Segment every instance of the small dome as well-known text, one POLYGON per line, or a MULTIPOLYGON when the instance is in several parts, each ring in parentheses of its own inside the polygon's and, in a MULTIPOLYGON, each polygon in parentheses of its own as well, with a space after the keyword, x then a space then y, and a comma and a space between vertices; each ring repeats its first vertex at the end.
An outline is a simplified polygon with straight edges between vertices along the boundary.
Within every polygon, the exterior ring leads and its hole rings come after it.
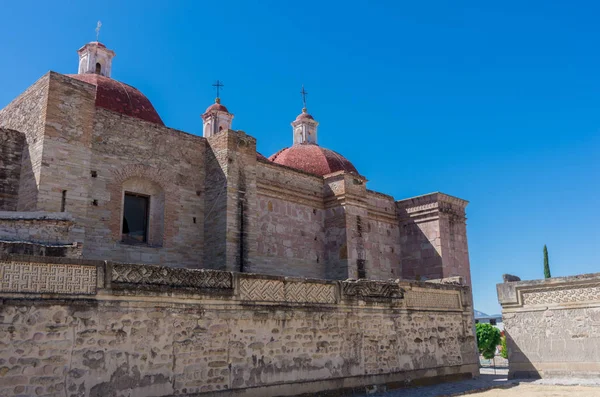
POLYGON ((269 160, 275 163, 300 170, 309 173, 322 176, 339 171, 343 171, 358 174, 358 172, 351 162, 341 155, 331 150, 319 146, 315 144, 303 143, 305 144, 295 144, 288 148, 283 149, 270 157, 269 160))
POLYGON ((215 100, 215 103, 211 105, 206 109, 205 114, 217 111, 229 113, 228 109, 223 105, 221 104, 220 99, 218 96, 215 100))
POLYGON ((71 74, 67 76, 96 86, 96 95, 95 102, 96 106, 100 107, 150 122, 162 125, 164 124, 149 99, 137 89, 133 87, 113 79, 96 74, 90 73, 84 74, 71 74))
POLYGON ((300 114, 296 117, 296 121, 307 120, 307 119, 312 120, 314 120, 313 116, 307 113, 307 109, 305 108, 304 107, 301 114, 300 114))

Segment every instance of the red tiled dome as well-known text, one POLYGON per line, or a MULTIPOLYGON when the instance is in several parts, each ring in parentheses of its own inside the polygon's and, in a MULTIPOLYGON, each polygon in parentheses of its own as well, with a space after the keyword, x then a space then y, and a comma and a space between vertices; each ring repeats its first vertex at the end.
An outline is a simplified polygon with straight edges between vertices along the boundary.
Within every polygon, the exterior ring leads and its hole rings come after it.
POLYGON ((223 105, 219 102, 217 102, 213 104, 206 109, 205 113, 207 113, 215 111, 220 111, 224 112, 229 113, 228 109, 223 105))
POLYGON ((322 176, 339 171, 344 171, 358 174, 358 172, 351 162, 341 155, 331 150, 323 148, 315 144, 295 144, 288 148, 283 149, 270 157, 269 160, 275 163, 304 171, 313 174, 322 176))
POLYGON ((100 107, 161 125, 165 125, 147 97, 134 87, 125 84, 113 79, 96 74, 72 74, 68 76, 96 86, 96 106, 100 107))
POLYGON ((303 120, 307 119, 314 120, 313 116, 312 116, 306 112, 303 111, 302 113, 297 116, 296 121, 303 120))

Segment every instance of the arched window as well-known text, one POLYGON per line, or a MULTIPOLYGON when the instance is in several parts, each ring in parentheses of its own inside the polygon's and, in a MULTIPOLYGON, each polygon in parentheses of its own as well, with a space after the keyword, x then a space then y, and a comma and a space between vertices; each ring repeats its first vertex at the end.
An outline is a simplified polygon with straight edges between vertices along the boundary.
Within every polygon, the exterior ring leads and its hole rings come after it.
POLYGON ((95 73, 97 74, 101 74, 101 65, 100 63, 96 63, 95 69, 95 73))
POLYGON ((223 130, 223 126, 220 126, 219 128, 219 132, 221 132, 223 130))
POLYGON ((153 246, 162 246, 163 242, 165 203, 165 196, 164 191, 161 186, 154 182, 141 177, 133 177, 123 182, 122 213, 122 242, 132 244, 147 244, 153 246))

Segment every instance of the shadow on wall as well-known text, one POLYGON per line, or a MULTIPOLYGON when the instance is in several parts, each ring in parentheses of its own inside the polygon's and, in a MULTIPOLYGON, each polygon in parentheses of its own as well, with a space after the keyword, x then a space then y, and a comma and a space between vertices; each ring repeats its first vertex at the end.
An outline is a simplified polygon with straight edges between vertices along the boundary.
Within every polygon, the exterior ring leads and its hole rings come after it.
POLYGON ((36 180, 31 159, 29 145, 25 142, 23 149, 18 189, 18 201, 16 211, 33 211, 37 209, 38 186, 36 180))
POLYGON ((439 235, 435 229, 434 223, 421 222, 417 222, 413 219, 400 220, 401 262, 402 278, 412 280, 423 280, 443 278, 443 273, 442 258, 439 252, 441 248, 439 245, 439 235), (438 248, 431 242, 436 240, 438 248))
POLYGON ((533 379, 540 379, 542 376, 531 362, 519 347, 509 333, 505 328, 505 332, 508 354, 509 369, 508 378, 511 379, 524 379, 528 378, 533 379))
POLYGON ((205 194, 204 200, 205 204, 204 221, 204 267, 216 270, 226 270, 226 242, 227 220, 227 179, 223 170, 213 150, 207 148, 205 157, 206 165, 205 194))

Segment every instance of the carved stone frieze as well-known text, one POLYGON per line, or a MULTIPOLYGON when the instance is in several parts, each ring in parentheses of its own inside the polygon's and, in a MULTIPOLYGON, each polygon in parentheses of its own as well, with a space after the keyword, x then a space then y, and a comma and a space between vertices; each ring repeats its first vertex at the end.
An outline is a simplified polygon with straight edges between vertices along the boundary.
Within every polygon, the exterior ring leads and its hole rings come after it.
POLYGON ((360 280, 356 281, 346 281, 342 282, 342 295, 350 297, 367 297, 388 298, 399 299, 403 298, 404 291, 398 284, 389 282, 372 281, 364 280, 360 280))
POLYGON ((96 294, 97 271, 96 267, 92 266, 65 264, 54 264, 19 262, 0 262, 0 292, 35 293, 78 294, 96 294))
POLYGON ((530 291, 522 291, 522 301, 524 305, 536 305, 557 304, 596 301, 600 300, 600 283, 594 283, 592 284, 559 286, 530 291))
POLYGON ((410 308, 433 309, 452 309, 459 310, 462 308, 459 293, 458 291, 448 291, 420 290, 412 290, 407 292, 405 298, 407 307, 410 308))
POLYGON ((124 283, 146 285, 160 285, 176 287, 202 288, 233 289, 232 274, 228 272, 209 270, 202 270, 175 268, 148 265, 130 264, 120 264, 115 263, 112 267, 112 283, 124 283))

